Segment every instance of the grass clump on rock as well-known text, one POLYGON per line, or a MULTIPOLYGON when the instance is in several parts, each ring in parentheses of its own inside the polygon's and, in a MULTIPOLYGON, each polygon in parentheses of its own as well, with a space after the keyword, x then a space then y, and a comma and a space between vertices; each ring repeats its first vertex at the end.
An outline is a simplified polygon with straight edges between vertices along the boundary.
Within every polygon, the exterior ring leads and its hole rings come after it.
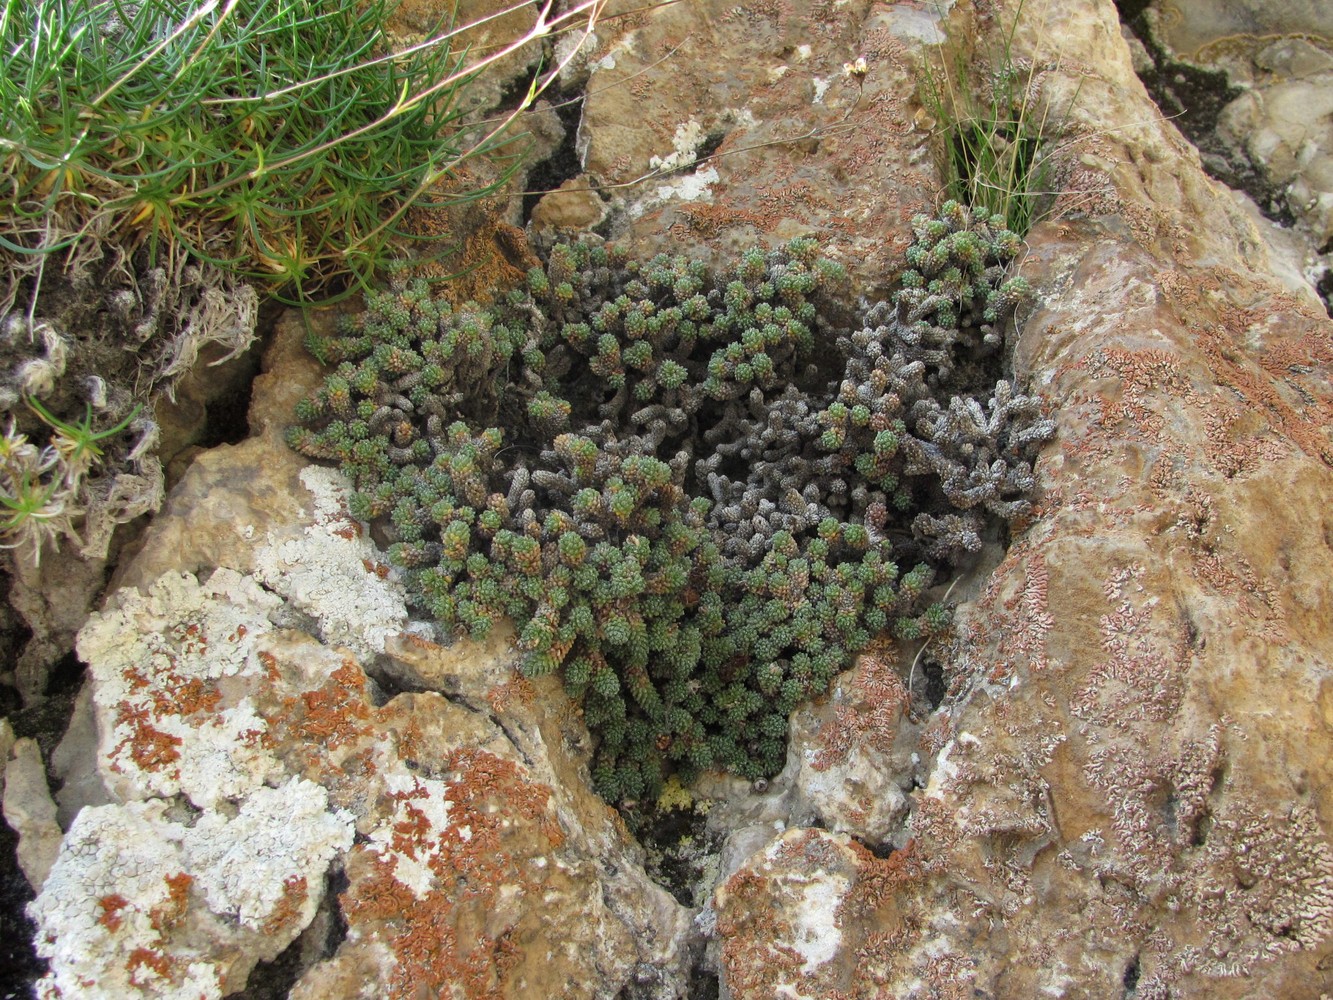
POLYGON ((383 524, 417 599, 443 626, 481 638, 501 616, 515 620, 529 676, 560 670, 598 742, 593 774, 597 790, 610 801, 653 794, 672 770, 686 779, 710 767, 758 780, 782 768, 789 711, 821 692, 877 632, 920 638, 947 627, 948 613, 925 598, 935 576, 979 548, 987 517, 1011 518, 1027 509, 1031 447, 1051 433, 1036 401, 993 378, 1005 324, 1026 288, 1005 274, 1018 242, 999 219, 978 219, 951 203, 937 220, 918 217, 903 290, 852 332, 834 326, 846 274, 807 238, 770 253, 750 249, 723 278, 681 256, 632 261, 618 248, 588 243, 558 245, 524 287, 490 310, 450 309, 414 282, 368 297, 368 310, 315 348, 334 368, 322 388, 301 404, 290 442, 306 455, 338 462, 355 483, 354 514, 383 524))
POLYGON ((496 146, 496 134, 464 124, 466 86, 475 74, 451 47, 449 34, 395 54, 387 52, 386 25, 395 3, 320 4, 305 0, 233 0, 227 3, 148 0, 128 6, 109 0, 6 0, 0 14, 7 64, 0 76, 0 116, 7 181, 0 195, 0 246, 17 263, 84 246, 79 259, 97 256, 104 242, 122 254, 146 246, 154 258, 169 260, 177 250, 303 302, 373 274, 395 239, 403 210, 459 164, 496 146))
POLYGON ((255 338, 261 302, 273 297, 303 304, 372 286, 386 261, 400 259, 420 220, 404 224, 408 211, 434 212, 469 202, 498 187, 518 163, 507 127, 564 65, 541 68, 516 108, 483 119, 487 79, 542 38, 595 24, 602 4, 581 0, 555 13, 512 8, 530 27, 507 44, 469 52, 469 30, 446 4, 424 40, 408 45, 393 36, 397 0, 333 4, 302 0, 2 0, 0 34, 6 57, 0 81, 0 400, 0 547, 21 549, 33 563, 45 548, 71 538, 86 558, 104 558, 114 527, 159 506, 164 490, 154 406, 204 355, 212 364, 241 355, 255 338), (61 454, 60 427, 124 431, 72 476, 61 454))

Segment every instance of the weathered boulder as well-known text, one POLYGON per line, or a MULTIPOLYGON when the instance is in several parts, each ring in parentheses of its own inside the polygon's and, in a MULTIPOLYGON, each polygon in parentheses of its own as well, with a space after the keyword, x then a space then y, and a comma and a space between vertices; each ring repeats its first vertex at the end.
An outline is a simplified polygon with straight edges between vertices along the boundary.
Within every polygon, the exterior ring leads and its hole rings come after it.
POLYGON ((756 242, 778 243, 799 235, 814 235, 851 268, 863 289, 882 291, 910 237, 907 221, 928 202, 938 184, 931 159, 908 106, 913 72, 906 54, 923 33, 934 32, 937 14, 870 2, 799 4, 697 0, 662 8, 607 25, 589 59, 591 74, 579 136, 584 171, 600 185, 638 184, 610 191, 626 222, 621 227, 642 253, 686 251, 719 261, 756 242), (843 63, 863 55, 872 69, 862 80, 845 75, 843 63))
POLYGON ((574 177, 564 182, 556 189, 545 194, 535 205, 530 218, 531 230, 536 234, 552 231, 557 233, 569 231, 590 230, 601 222, 608 212, 605 205, 585 177, 574 177))
POLYGON ((1333 237, 1333 60, 1333 9, 1321 3, 1173 3, 1160 0, 1148 6, 1146 24, 1167 55, 1185 64, 1223 73, 1231 90, 1217 120, 1216 134, 1223 156, 1233 164, 1247 164, 1276 199, 1275 208, 1290 216, 1308 236, 1311 268, 1329 268, 1329 242, 1333 237))
POLYGON ((1261 0, 1155 0, 1151 4, 1162 40, 1183 57, 1193 60, 1207 59, 1211 52, 1226 49, 1228 42, 1243 42, 1283 35, 1333 37, 1333 12, 1318 0, 1289 0, 1279 5, 1261 0))

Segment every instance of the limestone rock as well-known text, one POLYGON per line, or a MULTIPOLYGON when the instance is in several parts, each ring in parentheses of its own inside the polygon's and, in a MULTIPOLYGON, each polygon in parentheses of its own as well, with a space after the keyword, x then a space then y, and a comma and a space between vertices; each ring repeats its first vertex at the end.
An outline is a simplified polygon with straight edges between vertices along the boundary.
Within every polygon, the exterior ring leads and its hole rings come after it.
POLYGON ((47 882, 28 911, 39 926, 38 953, 50 960, 51 972, 39 985, 39 996, 117 1000, 138 997, 218 998, 241 987, 256 961, 273 959, 309 921, 318 899, 310 890, 321 885, 331 858, 350 846, 353 832, 349 815, 327 809, 327 793, 318 785, 293 777, 279 787, 257 789, 239 802, 233 815, 208 811, 191 826, 173 819, 165 799, 86 808, 75 820, 47 882))
POLYGON ((98 558, 64 558, 54 555, 34 566, 27 558, 13 560, 14 577, 9 590, 9 603, 16 610, 31 633, 15 663, 14 681, 25 705, 31 706, 44 700, 47 683, 53 666, 71 651, 74 635, 87 619, 102 591, 106 570, 106 561, 98 558))
POLYGON ((50 762, 52 774, 60 780, 60 787, 54 796, 58 806, 57 819, 62 830, 68 830, 74 818, 83 807, 108 804, 111 800, 97 769, 97 739, 96 722, 92 699, 93 685, 85 683, 76 697, 68 726, 61 741, 52 753, 50 762))
POLYGON ((1257 0, 1157 0, 1152 4, 1161 37, 1173 50, 1196 62, 1207 58, 1209 48, 1221 48, 1229 40, 1248 40, 1284 35, 1309 35, 1333 38, 1333 14, 1327 5, 1316 0, 1291 0, 1278 4, 1257 0))
MULTIPOLYGON (((727 997, 821 997, 866 995, 886 981, 861 959, 877 959, 911 937, 898 893, 918 875, 917 862, 910 848, 880 860, 848 836, 810 828, 789 830, 754 855, 717 890, 712 905, 719 945, 716 957, 727 997)), ((954 985, 932 970, 921 984, 926 989, 954 985)))
POLYGON ((35 740, 25 737, 16 741, 10 751, 0 759, 8 759, 3 774, 3 811, 5 822, 20 836, 17 851, 19 865, 32 887, 39 891, 48 874, 59 850, 62 833, 56 819, 56 807, 49 790, 40 750, 35 740))
POLYGON ((1331 264, 1328 247, 1333 235, 1333 106, 1328 95, 1333 87, 1333 16, 1327 4, 1307 2, 1283 3, 1177 3, 1159 0, 1148 9, 1148 23, 1157 41, 1175 58, 1209 70, 1220 70, 1239 93, 1219 114, 1215 136, 1230 163, 1247 165, 1277 197, 1274 209, 1286 211, 1308 235, 1311 271, 1325 271, 1331 264))
POLYGON ((937 186, 925 134, 915 128, 909 102, 914 76, 910 53, 923 33, 933 34, 938 17, 927 11, 905 16, 897 5, 871 4, 863 0, 832 4, 738 3, 733 0, 698 0, 688 4, 665 5, 599 29, 599 47, 589 55, 591 72, 579 136, 583 169, 603 185, 630 184, 617 198, 624 233, 644 255, 683 249, 719 262, 757 241, 778 243, 799 235, 817 235, 827 252, 848 264, 862 287, 877 291, 910 238, 905 222, 927 206, 937 186), (842 64, 859 55, 865 57, 870 71, 859 81, 845 77, 842 64))
POLYGON ((1333 44, 1327 55, 1305 42, 1302 46, 1310 55, 1323 55, 1321 69, 1308 69, 1295 79, 1273 73, 1271 81, 1251 89, 1227 106, 1219 123, 1219 135, 1261 167, 1273 186, 1285 192, 1286 203, 1295 215, 1306 221, 1318 246, 1326 245, 1333 236, 1333 96, 1333 44))
POLYGON ((451 46, 457 54, 472 50, 467 65, 474 65, 483 58, 491 59, 491 70, 478 76, 465 91, 468 104, 489 110, 494 107, 507 87, 513 85, 538 64, 542 54, 540 42, 530 42, 507 53, 502 51, 522 39, 536 25, 535 10, 503 0, 461 0, 442 4, 437 0, 407 0, 394 8, 388 26, 390 32, 405 44, 421 42, 449 31, 457 31, 451 46))
MULTIPOLYGON (((240 444, 215 447, 197 456, 168 497, 160 516, 146 529, 135 552, 126 557, 114 573, 108 592, 124 587, 146 589, 165 572, 199 573, 222 565, 247 573, 254 568, 253 539, 258 538, 277 548, 286 538, 302 536, 303 498, 309 498, 298 477, 307 463, 285 446, 282 436, 296 401, 318 384, 321 375, 318 362, 301 347, 304 334, 301 318, 290 314, 280 321, 273 347, 267 351, 253 390, 249 421, 254 435, 240 444)), ((329 312, 317 312, 309 319, 317 333, 335 319, 329 312)))
MULTIPOLYGON (((874 649, 828 700, 797 712, 788 769, 760 795, 740 781, 700 782, 721 800, 707 818, 725 840, 718 888, 696 921, 643 873, 643 854, 586 784, 587 732, 553 676, 526 682, 509 670, 503 629, 483 647, 441 645, 406 612, 392 571, 332 499, 334 479, 310 472, 280 444, 287 412, 317 374, 299 360, 299 328, 286 324, 256 399, 253 440, 200 456, 116 582, 126 587, 83 632, 99 726, 98 769, 117 800, 79 813, 33 911, 50 931, 54 986, 84 976, 129 990, 217 995, 240 987, 251 965, 300 933, 318 901, 344 916, 348 933, 331 955, 307 955, 294 997, 407 997, 454 987, 504 996, 685 996, 695 934, 704 934, 727 998, 928 996, 1205 998, 1312 997, 1333 954, 1333 583, 1331 326, 1307 281, 1281 262, 1262 225, 1202 173, 1197 153, 1146 99, 1110 0, 1060 4, 1058 26, 1025 14, 1012 40, 1014 56, 1040 69, 1040 101, 1063 119, 1055 217, 1031 232, 1022 271, 1039 290, 1013 347, 1013 367, 1048 399, 1058 432, 1037 463, 1043 495, 1007 551, 958 585, 956 628, 929 649, 947 689, 934 711, 920 699, 911 649, 874 649), (305 805, 285 840, 267 822, 277 789, 305 805), (249 842, 270 844, 273 861, 239 883, 249 842), (272 919, 281 929, 261 942, 248 936, 272 919)), ((741 242, 815 232, 875 296, 892 285, 906 217, 930 204, 937 182, 911 93, 923 43, 972 38, 1013 20, 1019 3, 957 4, 938 18, 865 2, 808 5, 702 0, 638 12, 600 28, 581 133, 586 170, 604 185, 654 176, 621 196, 612 223, 640 249, 724 255, 741 242), (856 54, 868 59, 864 81, 842 77, 840 65, 856 54)))

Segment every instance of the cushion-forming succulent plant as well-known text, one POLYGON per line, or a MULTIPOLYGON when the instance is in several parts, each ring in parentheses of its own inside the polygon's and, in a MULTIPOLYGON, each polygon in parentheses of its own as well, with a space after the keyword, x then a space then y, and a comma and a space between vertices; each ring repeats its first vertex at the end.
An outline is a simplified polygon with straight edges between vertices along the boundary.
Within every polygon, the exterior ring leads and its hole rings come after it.
POLYGON ((753 248, 721 279, 683 256, 633 261, 617 246, 561 243, 521 288, 490 309, 450 308, 413 282, 370 296, 367 311, 316 347, 335 369, 301 408, 289 441, 306 455, 338 462, 356 484, 355 515, 383 523, 422 607, 448 629, 482 637, 502 615, 514 619, 530 676, 559 670, 598 741, 592 777, 609 800, 634 799, 655 791, 666 773, 720 768, 757 780, 782 767, 788 714, 800 702, 824 691, 856 650, 887 629, 914 640, 946 629, 949 614, 926 599, 934 578, 980 547, 989 519, 1011 519, 1027 510, 1034 447, 1053 432, 1037 401, 997 377, 1005 324, 1028 289, 1006 270, 1019 245, 998 219, 978 219, 951 202, 935 220, 918 216, 898 295, 869 311, 859 330, 840 330, 829 317, 845 314, 845 273, 807 238, 768 253, 753 248))

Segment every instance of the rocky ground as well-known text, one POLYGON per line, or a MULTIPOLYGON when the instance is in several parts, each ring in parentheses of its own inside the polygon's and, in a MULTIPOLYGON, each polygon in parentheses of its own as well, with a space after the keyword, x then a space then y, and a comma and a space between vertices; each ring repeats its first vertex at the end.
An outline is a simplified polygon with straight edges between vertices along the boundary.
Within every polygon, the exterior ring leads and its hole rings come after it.
MULTIPOLYGON (((933 208, 940 181, 916 86, 922 58, 1018 21, 1012 55, 1035 68, 1036 99, 1059 116, 1059 190, 1049 218, 1030 232, 1020 270, 1039 291, 1012 340, 1012 372, 1046 399, 1058 431, 1039 459, 1039 508, 955 585, 956 628, 929 648, 879 642, 820 701, 794 712, 787 769, 761 786, 713 777, 622 817, 588 789, 588 733, 554 677, 520 680, 507 634, 449 645, 408 614, 394 570, 345 505, 346 485, 282 444, 294 403, 322 377, 291 314, 266 337, 241 440, 192 448, 163 506, 108 568, 82 577, 79 618, 46 629, 45 701, 14 709, 4 738, 6 842, 36 896, 8 869, 0 994, 76 997, 877 997, 1319 997, 1333 994, 1333 680, 1333 514, 1333 329, 1323 299, 1333 206, 1329 17, 1320 4, 1229 5, 1069 2, 911 4, 691 0, 605 19, 585 60, 573 64, 544 117, 542 182, 561 193, 515 202, 475 229, 499 279, 558 230, 592 230, 650 255, 662 248, 723 262, 745 246, 814 234, 872 301, 892 289, 912 214, 933 208), (1209 104, 1192 96, 1207 78, 1219 84, 1209 104)), ((54 570, 20 587, 51 599, 70 585, 54 570)))

